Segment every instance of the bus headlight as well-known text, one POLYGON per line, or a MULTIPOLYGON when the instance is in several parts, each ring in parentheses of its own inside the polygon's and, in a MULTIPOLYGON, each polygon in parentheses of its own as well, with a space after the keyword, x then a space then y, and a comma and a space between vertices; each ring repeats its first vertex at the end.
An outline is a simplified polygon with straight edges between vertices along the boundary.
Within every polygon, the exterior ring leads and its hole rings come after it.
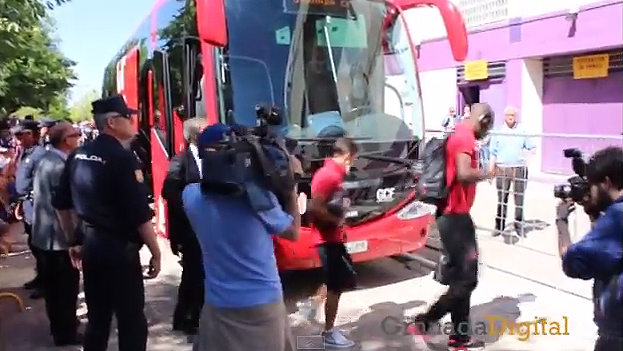
POLYGON ((427 215, 435 215, 436 211, 436 206, 428 204, 419 201, 415 201, 410 203, 403 208, 397 212, 396 216, 402 220, 411 220, 423 217, 427 215))

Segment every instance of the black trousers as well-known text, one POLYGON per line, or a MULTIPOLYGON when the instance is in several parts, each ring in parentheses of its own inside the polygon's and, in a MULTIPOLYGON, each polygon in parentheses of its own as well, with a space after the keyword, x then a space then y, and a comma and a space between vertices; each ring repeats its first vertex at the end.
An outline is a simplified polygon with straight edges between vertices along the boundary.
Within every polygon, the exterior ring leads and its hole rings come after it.
POLYGON ((469 213, 464 214, 445 214, 437 219, 437 223, 444 252, 448 260, 447 269, 449 288, 429 310, 424 316, 425 320, 429 322, 436 322, 449 312, 455 331, 454 337, 461 339, 469 339, 471 333, 469 326, 470 303, 472 292, 476 288, 478 280, 478 249, 476 238, 475 225, 469 213))
POLYGON ((194 243, 183 247, 181 251, 182 255, 182 272, 181 281, 178 290, 178 295, 173 318, 173 323, 174 327, 183 328, 199 328, 199 320, 204 301, 204 279, 205 279, 203 266, 202 253, 198 243, 194 243))
POLYGON ((46 305, 46 311, 50 326, 50 331, 53 338, 56 343, 61 343, 70 342, 76 339, 79 323, 76 315, 76 311, 79 288, 79 272, 72 265, 69 255, 67 251, 44 251, 40 251, 41 269, 39 273, 46 305))
POLYGON ((24 221, 23 222, 24 230, 27 235, 27 243, 32 255, 35 260, 35 270, 37 274, 34 281, 40 282, 40 278, 39 275, 42 269, 41 264, 42 260, 40 256, 42 255, 41 250, 33 245, 32 244, 32 225, 24 221))
POLYGON ((83 248, 83 274, 85 298, 88 310, 88 322, 85 335, 84 346, 84 351, 107 351, 113 313, 116 317, 117 321, 119 351, 145 351, 147 340, 147 321, 144 313, 145 297, 142 267, 140 261, 138 245, 127 244, 112 238, 105 238, 106 234, 100 233, 85 233, 85 242, 83 248))
POLYGON ((504 231, 506 222, 507 211, 511 185, 512 185, 514 198, 515 208, 514 218, 517 223, 524 221, 523 215, 524 197, 526 189, 528 176, 528 171, 527 167, 508 167, 506 168, 499 168, 499 173, 496 179, 496 184, 498 199, 496 218, 496 229, 500 231, 504 231))
POLYGON ((623 351, 623 338, 616 336, 599 336, 596 342, 595 346, 594 351, 623 351))

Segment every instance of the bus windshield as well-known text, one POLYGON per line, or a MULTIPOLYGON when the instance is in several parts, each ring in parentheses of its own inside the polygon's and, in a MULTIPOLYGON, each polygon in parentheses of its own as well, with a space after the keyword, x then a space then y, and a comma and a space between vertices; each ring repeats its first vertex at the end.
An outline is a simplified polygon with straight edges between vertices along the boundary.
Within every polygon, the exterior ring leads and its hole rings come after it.
POLYGON ((276 129, 284 135, 296 139, 331 137, 337 131, 365 140, 384 144, 421 137, 423 132, 422 106, 415 62, 405 25, 400 17, 387 33, 383 28, 388 9, 383 1, 361 0, 225 0, 229 42, 221 56, 221 73, 224 95, 223 114, 232 113, 236 122, 247 125, 256 125, 256 118, 253 107, 260 103, 276 105, 284 111, 284 123, 276 129))

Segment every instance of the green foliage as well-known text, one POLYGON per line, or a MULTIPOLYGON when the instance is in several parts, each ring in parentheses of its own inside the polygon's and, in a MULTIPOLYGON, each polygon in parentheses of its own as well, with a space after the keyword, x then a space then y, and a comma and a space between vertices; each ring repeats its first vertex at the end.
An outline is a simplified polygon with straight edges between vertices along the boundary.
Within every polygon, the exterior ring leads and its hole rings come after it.
POLYGON ((78 122, 91 119, 91 112, 92 108, 91 103, 101 97, 101 93, 96 90, 92 90, 87 92, 70 107, 69 118, 73 121, 78 122))
POLYGON ((26 106, 39 110, 48 112, 59 116, 67 112, 64 101, 66 93, 75 77, 73 70, 75 63, 63 56, 52 37, 54 25, 48 14, 49 9, 66 3, 71 0, 58 0, 42 2, 38 0, 0 0, 0 114, 8 114, 26 106))

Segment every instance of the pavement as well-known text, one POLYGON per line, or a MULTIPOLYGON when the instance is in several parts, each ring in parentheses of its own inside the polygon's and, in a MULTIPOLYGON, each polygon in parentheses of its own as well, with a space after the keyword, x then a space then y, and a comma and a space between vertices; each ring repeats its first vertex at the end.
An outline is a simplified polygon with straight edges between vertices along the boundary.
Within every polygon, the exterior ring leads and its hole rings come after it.
MULTIPOLYGON (((563 333, 566 319, 567 335, 544 335, 541 329, 525 340, 513 327, 514 335, 507 330, 501 335, 494 333, 480 337, 487 343, 486 351, 526 351, 539 350, 582 351, 591 350, 596 336, 596 329, 592 322, 592 304, 590 300, 590 282, 567 279, 560 270, 560 262, 556 252, 556 234, 553 225, 555 200, 551 195, 551 184, 533 183, 528 186, 526 205, 526 220, 540 224, 526 238, 514 243, 505 242, 501 237, 491 237, 496 197, 494 187, 486 183, 479 185, 477 200, 473 212, 478 231, 482 265, 480 283, 472 298, 472 325, 487 321, 486 316, 496 316, 498 328, 503 320, 507 326, 544 320, 548 328, 560 321, 563 333)), ((446 337, 438 336, 424 342, 420 337, 401 332, 391 336, 384 321, 397 321, 425 310, 446 289, 433 280, 429 271, 414 262, 401 262, 388 258, 356 266, 360 288, 344 295, 338 315, 338 325, 358 344, 350 350, 373 351, 430 351, 445 350, 446 337)), ((192 350, 188 338, 170 331, 171 317, 181 271, 176 259, 167 248, 166 242, 162 239, 164 254, 163 271, 157 279, 146 282, 146 313, 149 323, 149 351, 192 350)), ((0 329, 5 348, 0 351, 73 351, 81 348, 52 348, 42 301, 26 300, 27 309, 20 313, 9 303, 4 301, 0 307, 0 329)), ((312 349, 319 346, 320 323, 305 321, 295 304, 312 293, 319 281, 318 271, 289 273, 283 277, 286 301, 294 334, 298 337, 299 349, 312 349)), ((20 286, 32 277, 32 259, 27 252, 0 260, 0 291, 14 291, 26 297, 20 286)), ((578 213, 577 224, 578 233, 588 228, 585 220, 578 213)), ((116 339, 113 331, 109 350, 116 350, 116 339)), ((13 236, 24 242, 19 228, 15 228, 13 236)), ((78 311, 84 320, 85 307, 82 303, 78 311)))

